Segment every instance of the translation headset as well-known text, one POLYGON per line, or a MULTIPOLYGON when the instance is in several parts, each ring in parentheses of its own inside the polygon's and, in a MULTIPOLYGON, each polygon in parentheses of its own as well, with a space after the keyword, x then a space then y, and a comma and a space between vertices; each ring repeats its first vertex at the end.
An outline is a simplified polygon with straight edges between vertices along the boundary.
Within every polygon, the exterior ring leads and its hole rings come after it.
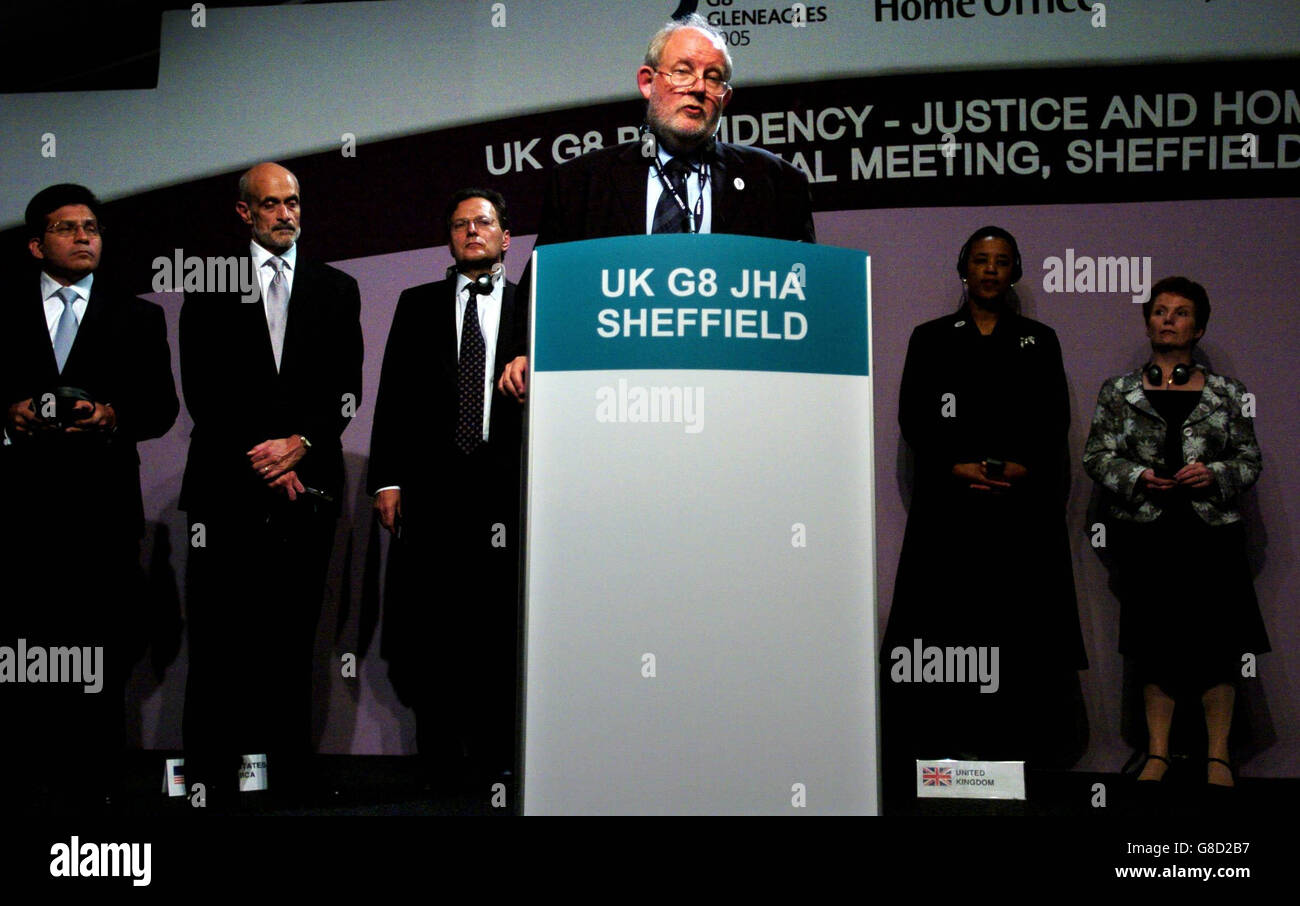
MULTIPOLYGON (((1201 367, 1196 364, 1179 363, 1172 368, 1168 377, 1168 383, 1179 386, 1185 385, 1190 381, 1193 371, 1201 367)), ((1164 373, 1159 365, 1152 362, 1145 366, 1143 372, 1149 383, 1154 386, 1160 386, 1166 383, 1164 373)))
POLYGON ((1013 262, 1010 281, 1013 285, 1020 280, 1023 274, 1021 259, 1017 242, 1011 234, 1002 228, 994 226, 989 226, 976 230, 961 248, 955 269, 965 283, 967 276, 971 246, 977 241, 988 238, 994 238, 1004 240, 1010 245, 1013 255, 1013 262))
MULTIPOLYGON (((490 273, 480 275, 474 278, 470 279, 467 287, 471 293, 481 295, 491 293, 495 279, 503 274, 504 268, 501 262, 493 263, 490 273)), ((448 268, 447 277, 454 275, 458 266, 454 264, 448 268)))

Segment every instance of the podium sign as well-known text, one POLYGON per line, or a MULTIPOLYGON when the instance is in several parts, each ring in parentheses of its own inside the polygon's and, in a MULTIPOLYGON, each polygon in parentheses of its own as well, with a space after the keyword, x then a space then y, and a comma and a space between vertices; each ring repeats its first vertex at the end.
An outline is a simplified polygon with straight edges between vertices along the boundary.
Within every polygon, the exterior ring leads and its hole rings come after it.
POLYGON ((732 235, 622 237, 541 247, 534 252, 528 466, 523 807, 528 814, 871 814, 877 808, 873 457, 868 255, 859 251, 732 235))

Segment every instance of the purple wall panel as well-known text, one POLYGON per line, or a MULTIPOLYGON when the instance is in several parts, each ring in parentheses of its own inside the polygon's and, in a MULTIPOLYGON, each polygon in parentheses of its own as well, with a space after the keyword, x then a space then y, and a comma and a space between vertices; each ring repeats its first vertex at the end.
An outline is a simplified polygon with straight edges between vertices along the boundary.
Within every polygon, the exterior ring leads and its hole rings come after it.
MULTIPOLYGON (((1072 396, 1070 524, 1082 624, 1092 668, 1082 678, 1093 737, 1080 769, 1116 770, 1129 751, 1119 738, 1121 659, 1116 651, 1118 610, 1102 564, 1088 543, 1086 510, 1094 488, 1078 463, 1098 389, 1104 378, 1142 364, 1148 351, 1137 306, 1121 293, 1051 294, 1043 289, 1043 259, 1073 248, 1078 256, 1151 256, 1153 279, 1179 272, 1205 284, 1215 309, 1201 347, 1212 367, 1241 379, 1258 398, 1257 432, 1266 458, 1263 478, 1249 502, 1259 597, 1274 651, 1261 658, 1259 687, 1278 741, 1246 766, 1248 776, 1300 776, 1300 657, 1294 593, 1300 550, 1295 503, 1300 497, 1295 440, 1300 434, 1300 403, 1286 381, 1300 343, 1300 328, 1292 312, 1295 286, 1300 285, 1300 201, 1291 198, 1127 204, 865 210, 817 214, 818 237, 824 243, 868 250, 873 259, 879 617, 882 628, 889 609, 908 502, 906 451, 896 424, 898 384, 909 334, 916 324, 956 308, 961 290, 953 268, 958 248, 968 232, 985 223, 1002 224, 1020 239, 1025 275, 1018 287, 1024 313, 1052 325, 1061 340, 1072 396)), ((374 397, 388 328, 401 289, 440 277, 451 260, 444 247, 335 262, 361 283, 366 354, 363 406, 343 438, 351 487, 337 539, 329 597, 318 637, 317 702, 321 752, 394 755, 415 750, 412 716, 394 697, 377 647, 382 630, 373 569, 379 540, 362 489, 374 397), (356 652, 361 660, 356 680, 340 677, 339 656, 356 652)), ((171 545, 169 560, 183 588, 186 529, 175 506, 190 424, 184 411, 172 433, 142 447, 146 508, 154 525, 149 550, 163 538, 171 545)), ((160 683, 142 664, 132 685, 142 746, 178 748, 186 657, 182 649, 160 683)), ((507 260, 508 275, 518 280, 534 237, 517 237, 507 260)), ((179 297, 160 294, 171 327, 174 357, 179 297)))
MULTIPOLYGON (((1204 284, 1214 309, 1200 348, 1213 368, 1242 380, 1258 399, 1257 434, 1266 460, 1262 478, 1246 503, 1257 575, 1256 588, 1274 652, 1261 657, 1259 684, 1278 742, 1248 763, 1248 776, 1300 776, 1300 660, 1296 597, 1300 479, 1295 439, 1300 436, 1300 405, 1288 378, 1300 344, 1294 289, 1300 282, 1300 202, 1291 198, 1126 204, 872 210, 818 214, 816 219, 819 242, 865 249, 872 255, 875 388, 879 625, 883 629, 891 602, 908 501, 903 444, 897 423, 899 381, 909 335, 914 325, 956 309, 961 291, 954 267, 959 246, 974 229, 993 222, 1010 230, 1019 240, 1025 273, 1018 287, 1023 313, 1053 326, 1060 338, 1071 394, 1070 448, 1073 465, 1068 514, 1082 627, 1091 667, 1082 677, 1092 739, 1080 769, 1117 770, 1129 751, 1119 737, 1122 660, 1117 651, 1118 605, 1107 584, 1107 573, 1088 540, 1086 511, 1094 488, 1079 462, 1099 387, 1106 378, 1144 364, 1149 351, 1138 307, 1126 294, 1051 294, 1043 290, 1043 260, 1073 248, 1076 255, 1151 256, 1153 281, 1177 273, 1204 284)), ((1189 550, 1185 567, 1192 568, 1199 553, 1189 550)))

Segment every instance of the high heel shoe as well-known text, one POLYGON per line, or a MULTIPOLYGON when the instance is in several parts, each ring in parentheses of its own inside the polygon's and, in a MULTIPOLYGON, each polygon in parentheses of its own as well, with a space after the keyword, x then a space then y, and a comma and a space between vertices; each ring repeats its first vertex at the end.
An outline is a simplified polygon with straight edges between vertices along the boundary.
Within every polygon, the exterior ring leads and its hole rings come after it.
POLYGON ((1207 776, 1203 789, 1204 801, 1206 805, 1211 811, 1220 812, 1229 812, 1233 811, 1237 802, 1236 781, 1236 773, 1231 764, 1225 760, 1213 757, 1206 757, 1207 773, 1210 763, 1219 763, 1228 769, 1233 780, 1232 786, 1222 784, 1210 783, 1207 776))
POLYGON ((1142 764, 1135 777, 1139 778, 1147 765, 1152 760, 1156 760, 1164 764, 1166 768, 1165 772, 1158 779, 1135 779, 1135 783, 1140 785, 1149 784, 1158 784, 1163 783, 1168 774, 1172 765, 1168 758, 1150 753, 1147 753, 1142 764))
POLYGON ((1214 757, 1206 757, 1207 769, 1210 763, 1218 763, 1228 769, 1233 784, 1219 784, 1211 783, 1207 776, 1206 785, 1210 787, 1216 787, 1220 789, 1230 790, 1235 788, 1236 780, 1236 772, 1232 765, 1227 761, 1214 757))

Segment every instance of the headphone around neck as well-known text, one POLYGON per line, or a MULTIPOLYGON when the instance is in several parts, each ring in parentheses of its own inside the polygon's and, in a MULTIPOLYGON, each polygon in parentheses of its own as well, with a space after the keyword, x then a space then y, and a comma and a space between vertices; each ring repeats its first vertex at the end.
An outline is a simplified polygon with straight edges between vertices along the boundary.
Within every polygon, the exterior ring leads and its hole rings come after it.
MULTIPOLYGON (((1172 368, 1167 380, 1174 385, 1179 386, 1185 385, 1190 381, 1193 371, 1201 367, 1193 363, 1179 363, 1172 368)), ((1154 386, 1160 386, 1165 384, 1165 374, 1158 364, 1151 362, 1144 366, 1143 372, 1149 383, 1154 386)))

